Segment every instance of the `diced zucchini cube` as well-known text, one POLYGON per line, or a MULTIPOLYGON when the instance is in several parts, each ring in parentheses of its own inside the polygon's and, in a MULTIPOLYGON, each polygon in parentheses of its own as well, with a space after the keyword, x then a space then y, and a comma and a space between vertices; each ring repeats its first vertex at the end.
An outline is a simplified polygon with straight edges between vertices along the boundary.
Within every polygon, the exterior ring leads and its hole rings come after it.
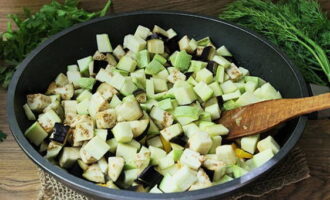
POLYGON ((156 54, 155 56, 154 54, 153 60, 155 60, 162 64, 163 65, 167 62, 166 58, 165 58, 162 56, 158 54, 156 54))
POLYGON ((145 68, 149 63, 150 61, 150 57, 149 52, 145 49, 146 50, 139 51, 137 54, 137 66, 141 68, 145 68))
POLYGON ((196 73, 196 81, 198 82, 202 82, 202 81, 206 83, 207 84, 211 83, 213 80, 213 76, 212 71, 211 73, 208 69, 204 68, 202 69, 196 73))
POLYGON ((133 135, 131 127, 129 122, 120 122, 116 124, 112 130, 112 132, 114 135, 114 136, 118 142, 126 143, 130 142, 133 138, 133 135))
POLYGON ((125 77, 125 80, 120 90, 121 93, 126 96, 132 95, 134 91, 138 89, 136 85, 133 82, 131 77, 125 77))
POLYGON ((240 106, 245 106, 247 105, 256 103, 262 101, 262 100, 257 97, 251 92, 246 92, 243 94, 237 99, 236 104, 240 106))
POLYGON ((241 147, 243 150, 248 152, 252 154, 254 154, 256 149, 259 138, 259 134, 257 135, 248 136, 241 138, 240 142, 241 146, 241 147))
POLYGON ((229 57, 233 56, 232 55, 224 45, 220 47, 217 49, 217 54, 221 56, 229 57))
POLYGON ((274 156, 273 150, 269 148, 265 150, 254 155, 251 159, 246 161, 247 166, 251 169, 253 169, 259 167, 265 163, 269 160, 274 156))
POLYGON ((138 52, 146 48, 146 41, 144 40, 139 37, 129 34, 130 35, 126 35, 124 38, 123 46, 134 52, 138 52))
POLYGON ((190 104, 196 100, 197 98, 195 93, 194 92, 192 87, 190 86, 188 87, 179 87, 174 89, 174 92, 175 98, 177 101, 179 105, 185 105, 190 104))
POLYGON ((207 63, 202 61, 192 60, 191 61, 190 66, 188 70, 188 72, 197 72, 201 70, 207 66, 207 63))
POLYGON ((206 132, 211 136, 226 135, 230 132, 229 131, 226 127, 221 124, 211 124, 213 125, 209 125, 204 127, 200 127, 201 130, 206 132))
POLYGON ((90 100, 90 104, 88 109, 89 113, 92 117, 95 117, 96 113, 100 111, 103 107, 104 108, 107 103, 107 102, 102 96, 99 92, 97 92, 93 94, 90 100))
POLYGON ((197 170, 201 165, 201 155, 199 153, 189 149, 185 149, 182 154, 180 160, 180 161, 182 164, 187 166, 193 169, 197 170))
POLYGON ((88 99, 84 99, 84 100, 79 103, 78 102, 77 109, 77 113, 81 115, 85 115, 89 114, 89 113, 88 109, 90 104, 90 100, 88 99))
POLYGON ((91 62, 93 62, 92 56, 90 56, 80 59, 77 61, 79 68, 80 71, 83 76, 89 76, 89 66, 91 62))
POLYGON ((164 156, 161 160, 160 158, 158 166, 160 169, 164 169, 169 167, 175 164, 174 160, 172 156, 168 154, 165 158, 164 156))
POLYGON ((199 111, 196 107, 188 106, 178 106, 177 108, 176 106, 174 113, 173 113, 175 117, 181 125, 185 125, 197 120, 198 120, 199 116, 199 111))
POLYGON ((218 97, 216 96, 221 96, 223 93, 221 88, 218 82, 214 82, 208 85, 213 91, 214 96, 218 97))
POLYGON ((222 66, 218 66, 217 70, 216 71, 216 75, 215 79, 220 83, 223 83, 225 80, 225 68, 222 66))
POLYGON ((222 141, 222 137, 220 136, 213 136, 211 137, 212 141, 212 145, 208 153, 213 154, 217 153, 216 152, 216 148, 221 145, 222 141))
POLYGON ((168 90, 167 81, 162 79, 156 78, 152 78, 154 85, 155 92, 164 92, 168 90))
POLYGON ((109 78, 111 79, 104 82, 106 82, 118 90, 120 90, 123 86, 125 82, 126 78, 127 77, 125 77, 119 73, 114 73, 112 77, 109 78))
POLYGON ((183 132, 182 128, 180 124, 175 124, 173 125, 172 125, 160 131, 161 135, 168 141, 169 141, 173 138, 179 135, 183 132))
POLYGON ((136 30, 134 36, 137 36, 144 40, 148 37, 147 36, 151 34, 151 33, 150 29, 141 25, 139 25, 136 30))
POLYGON ((28 105, 29 104, 25 104, 23 107, 23 108, 25 112, 25 114, 29 121, 30 120, 36 120, 36 118, 34 114, 28 105))
POLYGON ((207 112, 211 114, 211 119, 214 120, 220 118, 221 112, 217 99, 217 98, 213 97, 215 98, 212 98, 205 103, 204 108, 205 112, 207 112))
POLYGON ((206 101, 210 98, 211 98, 214 92, 213 91, 205 82, 202 81, 198 83, 194 88, 195 93, 204 101, 206 101))
POLYGON ((121 45, 117 45, 115 49, 113 50, 113 54, 119 61, 121 58, 122 57, 126 54, 122 46, 121 45))
POLYGON ((227 81, 223 82, 225 83, 220 84, 222 90, 224 94, 235 92, 237 90, 238 90, 237 86, 232 82, 234 81, 229 80, 227 81))
POLYGON ((213 58, 213 62, 214 61, 225 68, 229 67, 231 64, 232 63, 228 61, 228 60, 221 56, 217 55, 216 54, 213 58))
POLYGON ((238 99, 241 95, 240 91, 238 89, 237 91, 230 93, 229 93, 222 95, 222 99, 225 101, 227 101, 233 99, 238 99))
POLYGON ((81 77, 78 82, 79 86, 84 89, 92 90, 94 85, 96 81, 94 78, 89 78, 81 77))
POLYGON ((114 109, 116 109, 117 116, 117 120, 120 121, 131 121, 139 119, 143 114, 141 109, 138 103, 135 98, 134 98, 130 100, 125 102, 125 101, 114 109))
POLYGON ((98 51, 102 53, 106 53, 111 52, 113 51, 109 38, 108 34, 98 34, 96 35, 98 51))
POLYGON ((278 99, 282 98, 280 93, 269 83, 266 83, 263 85, 255 91, 254 90, 254 95, 261 99, 265 100, 278 99))
POLYGON ((88 180, 91 181, 98 183, 105 183, 105 178, 103 173, 101 169, 98 164, 94 164, 90 166, 89 166, 86 171, 85 170, 83 174, 82 175, 83 177, 88 180))
POLYGON ((185 71, 188 70, 192 56, 188 54, 187 53, 186 51, 182 50, 180 52, 176 53, 175 58, 174 56, 172 60, 171 61, 171 62, 173 66, 181 71, 185 71))
POLYGON ((159 186, 160 190, 166 193, 176 192, 180 192, 181 190, 177 184, 174 184, 173 176, 169 175, 171 174, 166 174, 162 180, 159 186))
POLYGON ((106 142, 98 136, 95 136, 83 147, 87 153, 97 160, 101 159, 103 156, 109 149, 110 148, 106 142))
POLYGON ((163 110, 158 107, 154 106, 151 111, 150 113, 150 117, 155 120, 155 121, 158 126, 158 127, 163 128, 168 127, 172 124, 174 120, 172 115, 168 112, 163 110))
POLYGON ((126 55, 127 56, 123 56, 119 61, 116 67, 119 69, 124 70, 128 72, 132 72, 135 71, 136 65, 137 67, 137 62, 128 56, 126 55))
POLYGON ((173 108, 172 104, 172 100, 169 98, 163 100, 159 102, 158 103, 158 107, 162 109, 163 110, 167 110, 165 111, 170 110, 173 108))
POLYGON ((151 146, 159 148, 163 148, 163 145, 159 136, 155 136, 157 137, 153 137, 147 140, 148 147, 149 146, 151 146))
POLYGON ((154 75, 165 69, 163 65, 159 62, 157 60, 153 60, 146 66, 145 71, 146 74, 154 75))
POLYGON ((261 152, 267 149, 272 149, 272 150, 274 154, 278 153, 279 149, 280 151, 280 146, 278 144, 273 138, 272 136, 270 136, 266 137, 266 138, 262 140, 257 143, 257 147, 259 151, 260 152, 261 152))
POLYGON ((25 132, 24 135, 29 139, 31 143, 36 144, 34 145, 39 146, 42 142, 44 139, 48 137, 48 133, 44 130, 38 122, 34 122, 25 132))

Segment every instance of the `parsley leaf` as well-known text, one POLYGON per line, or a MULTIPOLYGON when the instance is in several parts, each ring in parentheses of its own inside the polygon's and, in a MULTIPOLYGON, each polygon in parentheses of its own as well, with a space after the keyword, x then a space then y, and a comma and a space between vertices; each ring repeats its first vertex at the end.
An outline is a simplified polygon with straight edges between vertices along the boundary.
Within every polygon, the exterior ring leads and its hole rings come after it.
POLYGON ((7 135, 0 130, 0 142, 3 142, 7 137, 7 135))
POLYGON ((8 22, 7 29, 4 33, 0 34, 0 83, 3 87, 7 87, 19 63, 24 59, 27 54, 39 45, 39 44, 50 36, 60 31, 77 23, 83 22, 99 16, 104 16, 107 12, 111 4, 111 0, 108 0, 103 9, 97 12, 89 12, 77 7, 79 2, 78 0, 67 0, 62 4, 54 0, 50 3, 45 5, 37 12, 33 16, 29 9, 24 9, 24 18, 22 19, 15 15, 11 15, 7 16, 16 24, 17 29, 12 29, 12 22, 8 22))

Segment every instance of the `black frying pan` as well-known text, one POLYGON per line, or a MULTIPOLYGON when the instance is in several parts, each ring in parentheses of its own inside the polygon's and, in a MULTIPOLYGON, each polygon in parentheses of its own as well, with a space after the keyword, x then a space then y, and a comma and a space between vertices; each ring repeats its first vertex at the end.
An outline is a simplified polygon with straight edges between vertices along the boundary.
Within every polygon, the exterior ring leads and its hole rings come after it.
POLYGON ((26 100, 26 94, 45 91, 49 83, 61 72, 66 72, 66 65, 75 63, 77 59, 93 54, 96 48, 95 34, 100 33, 108 33, 113 46, 123 42, 123 36, 129 33, 133 33, 138 25, 151 27, 155 24, 165 28, 172 28, 180 34, 185 34, 198 39, 209 35, 216 45, 226 45, 234 55, 239 65, 248 68, 253 75, 259 76, 270 82, 279 90, 284 98, 308 96, 306 85, 301 75, 288 59, 276 48, 257 34, 230 23, 208 17, 178 12, 146 11, 139 11, 100 18, 74 26, 59 33, 49 39, 28 55, 26 59, 20 65, 13 78, 8 91, 8 102, 7 109, 10 128, 18 143, 26 154, 40 167, 71 188, 92 197, 99 199, 178 199, 214 199, 235 192, 264 174, 274 167, 285 157, 298 141, 304 129, 307 118, 303 116, 288 122, 280 131, 276 139, 282 147, 278 154, 262 166, 235 180, 219 185, 197 191, 165 194, 152 194, 110 189, 98 186, 85 180, 78 178, 55 166, 42 157, 23 135, 24 131, 31 123, 26 119, 22 106, 26 100))

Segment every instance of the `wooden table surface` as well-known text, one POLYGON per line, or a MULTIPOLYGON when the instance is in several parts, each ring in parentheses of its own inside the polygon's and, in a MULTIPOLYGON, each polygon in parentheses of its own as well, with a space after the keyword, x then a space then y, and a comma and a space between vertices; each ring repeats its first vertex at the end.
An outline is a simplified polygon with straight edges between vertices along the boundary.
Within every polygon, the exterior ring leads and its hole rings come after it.
MULTIPOLYGON (((303 149, 307 156, 308 163, 311 170, 311 178, 286 187, 279 191, 274 192, 259 199, 281 199, 300 200, 304 199, 313 200, 321 200, 330 199, 330 120, 319 120, 315 121, 309 121, 303 136, 298 145, 303 149)), ((40 186, 36 167, 25 155, 18 146, 15 141, 8 128, 5 108, 6 102, 6 91, 0 88, 0 129, 9 134, 8 137, 3 143, 0 143, 0 200, 28 200, 37 198, 40 186)), ((219 12, 224 5, 233 0, 135 0, 113 0, 112 13, 144 9, 180 10, 213 16, 217 16, 219 12)), ((42 5, 49 2, 49 0, 0 0, 0 31, 4 30, 6 26, 6 15, 10 13, 22 13, 22 7, 29 7, 34 11, 39 9, 42 5)), ((92 10, 99 9, 104 4, 105 0, 82 0, 81 6, 88 10, 92 10)), ((330 0, 319 0, 323 8, 330 11, 330 0)))

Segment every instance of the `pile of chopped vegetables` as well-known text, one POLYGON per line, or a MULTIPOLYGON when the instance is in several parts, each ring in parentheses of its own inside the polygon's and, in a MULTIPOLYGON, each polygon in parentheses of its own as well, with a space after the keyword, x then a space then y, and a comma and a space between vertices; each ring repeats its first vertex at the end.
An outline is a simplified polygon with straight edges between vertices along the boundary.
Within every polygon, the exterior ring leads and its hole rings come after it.
POLYGON ((262 165, 270 159, 279 151, 280 147, 271 136, 262 139, 259 135, 245 137, 235 141, 226 141, 225 136, 231 131, 222 125, 213 122, 220 118, 222 110, 227 110, 266 100, 282 98, 280 93, 269 83, 258 77, 249 75, 248 69, 237 66, 229 50, 224 46, 216 48, 209 37, 196 40, 187 36, 180 38, 173 29, 165 30, 158 26, 154 26, 152 32, 148 27, 138 26, 135 33, 126 35, 122 45, 117 45, 113 50, 108 34, 96 34, 97 48, 95 54, 79 59, 76 64, 67 66, 67 72, 59 74, 44 93, 32 94, 27 95, 27 102, 23 107, 28 119, 35 122, 26 130, 25 135, 49 161, 75 175, 109 188, 155 193, 165 193, 195 190, 223 183, 237 178, 262 165))

